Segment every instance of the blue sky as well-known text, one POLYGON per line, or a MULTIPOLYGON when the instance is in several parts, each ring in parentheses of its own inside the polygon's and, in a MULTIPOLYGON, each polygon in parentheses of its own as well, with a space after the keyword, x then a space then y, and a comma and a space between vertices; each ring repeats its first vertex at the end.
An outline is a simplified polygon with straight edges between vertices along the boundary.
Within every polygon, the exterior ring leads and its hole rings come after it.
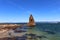
POLYGON ((35 21, 39 22, 37 21, 60 21, 60 0, 0 0, 0 22, 28 22, 28 21, 30 14, 32 14, 35 20, 35 21))

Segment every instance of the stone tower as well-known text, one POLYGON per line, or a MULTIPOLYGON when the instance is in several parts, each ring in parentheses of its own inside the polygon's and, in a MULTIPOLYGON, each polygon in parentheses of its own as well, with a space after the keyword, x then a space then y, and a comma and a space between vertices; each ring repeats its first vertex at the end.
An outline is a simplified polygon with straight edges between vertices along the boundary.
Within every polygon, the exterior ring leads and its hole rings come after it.
POLYGON ((35 22, 33 16, 31 15, 30 14, 28 26, 35 26, 35 22))

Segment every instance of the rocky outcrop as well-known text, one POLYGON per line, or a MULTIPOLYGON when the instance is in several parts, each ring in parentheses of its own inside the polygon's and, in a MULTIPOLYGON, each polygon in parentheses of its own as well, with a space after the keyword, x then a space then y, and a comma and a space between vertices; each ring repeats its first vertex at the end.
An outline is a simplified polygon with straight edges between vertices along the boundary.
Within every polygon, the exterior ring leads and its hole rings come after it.
POLYGON ((35 22, 33 16, 31 14, 29 18, 29 23, 27 25, 31 27, 35 26, 35 22))

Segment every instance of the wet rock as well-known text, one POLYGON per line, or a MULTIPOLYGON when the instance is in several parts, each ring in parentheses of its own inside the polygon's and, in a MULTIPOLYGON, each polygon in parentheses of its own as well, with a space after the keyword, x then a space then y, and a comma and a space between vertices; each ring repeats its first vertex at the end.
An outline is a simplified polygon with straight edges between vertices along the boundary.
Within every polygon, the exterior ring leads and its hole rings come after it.
POLYGON ((49 31, 44 31, 47 32, 49 34, 55 34, 55 32, 49 31))

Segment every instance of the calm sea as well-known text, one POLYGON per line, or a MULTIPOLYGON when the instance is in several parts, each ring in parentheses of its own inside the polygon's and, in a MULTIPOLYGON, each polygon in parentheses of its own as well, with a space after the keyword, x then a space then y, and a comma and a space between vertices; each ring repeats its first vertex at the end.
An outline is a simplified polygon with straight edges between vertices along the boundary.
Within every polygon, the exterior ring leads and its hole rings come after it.
MULTIPOLYGON (((29 27, 24 26, 22 29, 27 32, 26 33, 26 34, 31 35, 35 34, 36 35, 36 39, 29 39, 32 40, 60 40, 60 23, 36 23, 36 26, 31 28, 29 27)), ((20 27, 19 29, 21 29, 20 27)), ((24 32, 23 31, 23 33, 24 33, 24 32)), ((34 35, 34 37, 35 37, 35 36, 34 35)))

